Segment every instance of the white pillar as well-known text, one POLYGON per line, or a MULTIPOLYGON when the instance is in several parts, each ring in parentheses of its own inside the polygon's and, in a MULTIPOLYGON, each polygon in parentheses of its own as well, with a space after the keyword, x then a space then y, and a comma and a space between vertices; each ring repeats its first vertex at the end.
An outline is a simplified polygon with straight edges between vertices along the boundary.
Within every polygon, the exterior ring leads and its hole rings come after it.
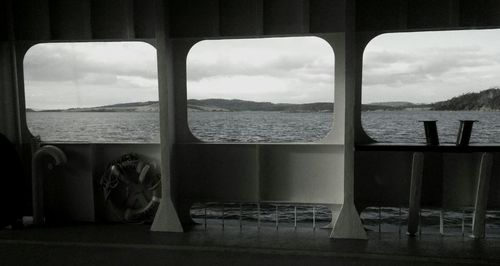
POLYGON ((366 233, 354 204, 354 170, 355 172, 354 159, 355 129, 355 114, 356 92, 357 82, 361 73, 359 66, 362 62, 362 53, 360 56, 357 48, 355 24, 355 1, 347 1, 345 4, 345 30, 335 46, 336 57, 335 68, 335 112, 343 114, 343 123, 336 122, 335 126, 343 126, 343 131, 336 131, 343 133, 342 138, 342 142, 344 145, 344 198, 341 209, 330 236, 332 238, 367 239, 366 233))
POLYGON ((175 142, 175 135, 173 129, 175 125, 173 112, 175 112, 175 107, 173 103, 174 88, 173 83, 173 77, 172 48, 171 43, 168 39, 167 25, 168 19, 164 17, 166 13, 163 1, 157 0, 157 5, 158 19, 156 27, 157 54, 158 62, 158 76, 160 115, 161 166, 161 178, 162 194, 159 207, 150 230, 154 231, 183 232, 183 228, 179 219, 173 200, 174 191, 172 185, 172 168, 171 164, 173 153, 173 146, 175 142))

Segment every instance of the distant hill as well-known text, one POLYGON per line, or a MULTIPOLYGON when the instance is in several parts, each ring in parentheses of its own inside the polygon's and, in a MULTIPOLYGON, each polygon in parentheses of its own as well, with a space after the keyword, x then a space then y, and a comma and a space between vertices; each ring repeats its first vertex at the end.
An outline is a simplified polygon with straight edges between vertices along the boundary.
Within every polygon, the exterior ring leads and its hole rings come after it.
POLYGON ((487 89, 477 93, 469 93, 450 99, 446 101, 437 102, 433 104, 431 110, 448 111, 471 110, 483 111, 500 110, 500 88, 496 87, 496 88, 487 89))
MULTIPOLYGON (((313 112, 333 112, 334 103, 322 102, 298 104, 262 102, 249 101, 234 99, 202 99, 204 100, 188 99, 187 104, 188 110, 192 112, 228 112, 251 111, 272 111, 296 113, 313 112)), ((149 101, 143 102, 123 103, 111 105, 83 108, 75 108, 51 110, 42 110, 38 112, 159 112, 159 105, 157 101, 149 101)), ((419 106, 411 103, 404 103, 394 104, 394 102, 378 103, 363 105, 362 111, 385 110, 389 111, 398 110, 402 110, 414 108, 419 106)), ((36 112, 31 109, 27 109, 28 112, 36 112)))
POLYGON ((363 104, 362 107, 362 111, 389 111, 404 110, 404 108, 402 107, 395 107, 388 105, 383 105, 373 104, 369 103, 371 104, 363 104))
POLYGON ((410 102, 398 101, 392 101, 390 102, 377 102, 371 103, 368 105, 379 106, 394 107, 398 108, 399 107, 405 107, 414 106, 415 104, 410 102))
MULTIPOLYGON (((496 110, 500 110, 500 88, 493 88, 476 93, 469 93, 444 101, 438 102, 431 104, 417 104, 409 102, 396 101, 388 102, 379 102, 362 105, 362 111, 368 111, 383 110, 387 111, 404 110, 447 110, 451 111, 468 110, 479 110, 483 111, 496 110)), ((190 98, 187 102, 188 110, 194 112, 227 112, 250 111, 268 111, 291 112, 333 112, 334 104, 330 102, 320 102, 300 104, 280 103, 262 102, 248 101, 236 99, 207 99, 199 100, 190 98)), ((41 112, 159 112, 159 104, 156 100, 147 102, 141 102, 125 103, 103 106, 84 108, 73 108, 61 110, 42 110, 41 112)), ((26 112, 34 112, 34 110, 27 108, 26 112)))
POLYGON ((397 101, 394 101, 390 102, 377 102, 373 103, 365 104, 362 105, 362 111, 369 111, 382 110, 387 111, 406 110, 410 111, 411 110, 428 110, 432 107, 428 104, 417 104, 409 102, 397 101))
POLYGON ((209 99, 199 100, 191 99, 187 101, 189 108, 193 111, 268 111, 295 112, 333 112, 333 103, 322 102, 302 104, 276 103, 247 101, 235 99, 230 100, 226 99, 209 99))
POLYGON ((38 112, 159 112, 159 105, 158 101, 149 101, 147 102, 143 102, 123 103, 103 106, 82 108, 57 109, 55 110, 42 110, 38 112))
MULTIPOLYGON (((211 99, 197 100, 191 99, 187 101, 188 109, 190 111, 230 112, 241 111, 270 111, 293 112, 333 112, 333 103, 320 102, 316 103, 297 104, 262 102, 245 101, 243 100, 211 99)), ((159 103, 155 101, 146 102, 122 103, 118 104, 94 107, 82 108, 73 108, 57 110, 41 110, 40 112, 159 112, 159 103)), ((27 109, 27 111, 35 111, 31 109, 27 109)))

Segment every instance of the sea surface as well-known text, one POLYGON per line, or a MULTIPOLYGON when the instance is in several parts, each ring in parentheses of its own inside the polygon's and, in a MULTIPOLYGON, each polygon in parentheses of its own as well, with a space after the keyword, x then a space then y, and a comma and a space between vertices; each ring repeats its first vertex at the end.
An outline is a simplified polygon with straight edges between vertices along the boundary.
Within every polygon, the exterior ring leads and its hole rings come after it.
POLYGON ((460 120, 475 120, 471 136, 470 143, 492 144, 493 143, 500 144, 500 112, 460 111, 372 111, 362 113, 362 123, 363 127, 369 136, 380 142, 405 143, 425 143, 425 134, 422 120, 436 120, 440 143, 456 143, 460 120))
POLYGON ((28 128, 33 136, 40 136, 42 141, 51 142, 80 142, 103 143, 159 143, 160 138, 159 121, 159 117, 158 113, 126 112, 26 112, 28 128))
MULTIPOLYGON (((331 131, 334 124, 332 113, 292 113, 270 112, 190 112, 188 116, 189 127, 194 135, 201 140, 211 142, 243 142, 256 143, 314 142, 324 137, 331 131)), ((106 113, 68 112, 27 112, 27 124, 32 134, 48 142, 134 143, 159 143, 159 115, 155 113, 112 112, 106 113)), ((437 120, 440 143, 455 143, 460 120, 476 120, 471 137, 471 143, 500 144, 500 112, 472 112, 466 111, 454 112, 432 111, 373 111, 362 113, 362 124, 368 135, 379 142, 402 143, 425 143, 425 138, 422 120, 437 120)), ((266 226, 271 227, 288 227, 293 226, 319 228, 328 224, 331 216, 330 210, 323 206, 303 205, 295 206, 291 205, 255 204, 208 203, 204 205, 196 205, 192 210, 192 216, 198 223, 211 225, 230 224, 240 224, 246 227, 266 226)), ((367 230, 386 232, 405 232, 407 208, 379 208, 375 206, 366 210, 360 215, 367 230)), ((447 234, 470 234, 472 210, 448 210, 443 215, 447 234)), ((438 233, 440 210, 422 210, 422 233, 438 233)), ((489 237, 500 237, 500 212, 489 211, 487 218, 487 232, 489 237)))
MULTIPOLYGON (((190 112, 188 116, 188 123, 193 134, 201 140, 211 142, 271 142, 275 143, 294 142, 309 142, 318 141, 329 133, 334 125, 333 113, 292 113, 270 112, 190 112)), ((141 143, 159 143, 159 113, 109 112, 105 113, 95 112, 27 112, 27 119, 28 127, 33 135, 40 136, 42 140, 50 142, 141 143)), ((437 120, 438 133, 441 143, 455 143, 460 120, 477 120, 473 127, 471 138, 471 143, 495 143, 500 144, 500 112, 489 112, 467 111, 456 112, 436 111, 372 111, 362 113, 362 125, 369 136, 380 142, 403 143, 425 143, 425 137, 422 120, 437 120)))

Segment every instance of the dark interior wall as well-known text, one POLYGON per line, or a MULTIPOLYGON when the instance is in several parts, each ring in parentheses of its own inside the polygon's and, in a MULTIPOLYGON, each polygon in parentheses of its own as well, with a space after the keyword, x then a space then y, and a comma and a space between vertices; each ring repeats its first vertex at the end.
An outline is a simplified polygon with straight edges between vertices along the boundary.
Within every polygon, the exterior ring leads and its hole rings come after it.
POLYGON ((157 8, 157 4, 155 0, 134 0, 133 7, 133 16, 135 37, 143 39, 155 38, 156 24, 156 17, 158 13, 157 8))
MULTIPOLYGON (((155 38, 156 0, 30 0, 2 1, 4 5, 12 4, 16 40, 44 41, 57 40, 79 40, 102 39, 116 39, 155 38)), ((0 27, 0 33, 4 32, 0 27)))
POLYGON ((18 132, 17 129, 17 109, 15 88, 14 75, 14 69, 12 60, 13 46, 11 42, 0 42, 0 132, 7 136, 12 141, 17 141, 18 132))
MULTIPOLYGON (((1 3, 4 7, 12 3, 15 26, 15 35, 17 40, 71 40, 155 38, 155 19, 159 6, 164 6, 168 11, 170 36, 176 38, 214 38, 232 36, 290 35, 303 34, 341 32, 345 30, 346 8, 346 0, 172 0, 168 1, 156 0, 6 0, 1 3)), ((486 28, 500 27, 500 2, 491 0, 387 0, 381 1, 359 0, 355 2, 356 30, 362 32, 370 31, 379 32, 437 29, 486 28)), ((3 22, 0 28, 0 39, 5 38, 7 31, 3 22)), ((1 16, 0 20, 5 20, 6 16, 1 16)), ((1 8, 5 12, 10 8, 1 8)))
POLYGON ((359 0, 356 3, 357 15, 356 19, 358 31, 385 31, 443 29, 477 28, 500 27, 500 2, 492 0, 445 0, 441 1, 425 0, 389 0, 381 1, 359 0))
POLYGON ((133 1, 129 0, 93 0, 91 3, 91 15, 92 37, 95 39, 118 38, 123 38, 130 39, 135 37, 135 32, 133 10, 133 1))
POLYGON ((71 40, 90 39, 92 38, 91 7, 91 2, 83 0, 52 0, 50 5, 51 15, 50 19, 53 39, 62 40, 71 40))
POLYGON ((262 18, 263 10, 263 1, 245 0, 233 1, 235 0, 221 0, 219 8, 220 16, 220 33, 222 36, 259 35, 263 34, 264 22, 262 18))
POLYGON ((459 25, 465 27, 492 27, 490 26, 498 27, 500 24, 500 2, 493 0, 460 0, 459 3, 459 25))
POLYGON ((9 14, 8 12, 9 8, 6 1, 1 1, 0 4, 0 41, 7 41, 8 39, 8 30, 9 26, 8 19, 9 14))
POLYGON ((210 0, 206 1, 188 0, 175 0, 170 2, 171 4, 168 6, 170 22, 170 34, 174 37, 178 38, 204 36, 219 36, 219 1, 210 0))
POLYGON ((50 18, 49 0, 19 0, 17 1, 13 1, 14 26, 15 36, 16 40, 47 40, 51 39, 50 18))

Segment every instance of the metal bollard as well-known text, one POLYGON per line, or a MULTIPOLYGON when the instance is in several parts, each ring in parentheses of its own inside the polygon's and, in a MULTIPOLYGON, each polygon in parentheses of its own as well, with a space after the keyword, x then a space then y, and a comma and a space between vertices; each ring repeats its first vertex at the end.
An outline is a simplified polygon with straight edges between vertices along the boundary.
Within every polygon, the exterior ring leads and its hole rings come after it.
POLYGON ((460 125, 457 137, 456 144, 458 146, 467 146, 469 143, 472 130, 473 123, 478 121, 476 120, 460 120, 460 125))
POLYGON ((425 134, 426 138, 426 144, 432 146, 440 145, 439 144, 439 140, 436 123, 438 121, 436 120, 422 120, 424 121, 419 121, 424 123, 425 134))

